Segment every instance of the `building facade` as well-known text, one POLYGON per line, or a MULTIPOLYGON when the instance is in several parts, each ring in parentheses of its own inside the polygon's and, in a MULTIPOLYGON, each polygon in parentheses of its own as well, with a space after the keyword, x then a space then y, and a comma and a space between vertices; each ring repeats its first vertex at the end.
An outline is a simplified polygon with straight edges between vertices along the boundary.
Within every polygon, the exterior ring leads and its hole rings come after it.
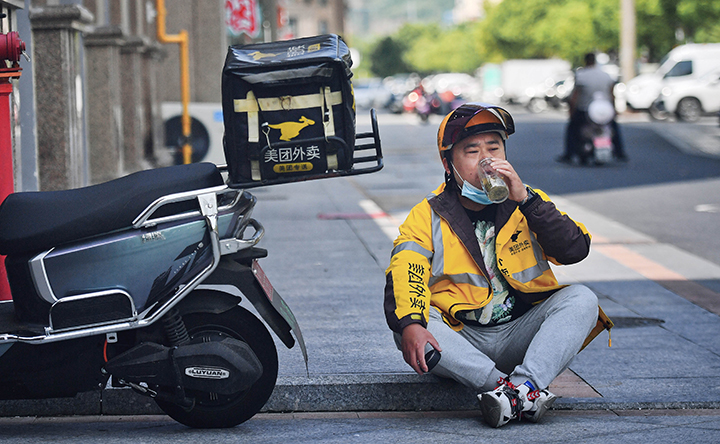
MULTIPOLYGON (((163 103, 180 101, 180 65, 178 44, 159 44, 157 36, 158 0, 0 0, 0 7, 7 17, 0 20, 0 33, 18 32, 32 61, 20 60, 21 77, 12 81, 12 93, 9 99, 14 191, 69 189, 106 181, 139 170, 163 165, 167 161, 164 124, 161 109, 163 103)), ((344 0, 170 0, 165 2, 167 35, 186 30, 189 36, 190 82, 191 103, 219 103, 221 99, 221 75, 228 44, 275 40, 326 33, 344 33, 344 0), (264 17, 257 16, 259 33, 251 37, 245 34, 233 35, 227 31, 228 3, 241 8, 255 3, 257 11, 272 11, 264 17)))

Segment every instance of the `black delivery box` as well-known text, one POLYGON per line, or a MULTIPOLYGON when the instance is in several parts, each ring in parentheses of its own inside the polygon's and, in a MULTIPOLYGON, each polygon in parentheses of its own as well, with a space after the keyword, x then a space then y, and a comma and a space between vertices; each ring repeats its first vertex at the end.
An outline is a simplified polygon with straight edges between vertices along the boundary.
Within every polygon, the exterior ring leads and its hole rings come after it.
MULTIPOLYGON (((349 50, 343 39, 336 35, 322 35, 292 40, 229 47, 222 77, 222 101, 225 131, 224 148, 229 174, 229 186, 250 187, 349 174, 361 174, 353 171, 355 140, 355 106, 350 78, 352 62, 349 50)), ((378 155, 376 160, 381 164, 378 138, 376 138, 378 155)))

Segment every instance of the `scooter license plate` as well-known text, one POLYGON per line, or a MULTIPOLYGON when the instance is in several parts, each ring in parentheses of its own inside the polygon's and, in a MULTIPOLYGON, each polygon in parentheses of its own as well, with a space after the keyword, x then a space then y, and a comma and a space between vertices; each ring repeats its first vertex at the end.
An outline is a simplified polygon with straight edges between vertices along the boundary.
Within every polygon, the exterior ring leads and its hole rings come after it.
POLYGON ((602 137, 594 137, 593 141, 595 148, 611 148, 612 144, 612 140, 611 137, 608 137, 604 136, 602 137))
POLYGON ((260 266, 257 260, 253 260, 251 268, 254 275, 265 293, 267 298, 271 301, 273 300, 274 289, 269 279, 264 272, 260 266))

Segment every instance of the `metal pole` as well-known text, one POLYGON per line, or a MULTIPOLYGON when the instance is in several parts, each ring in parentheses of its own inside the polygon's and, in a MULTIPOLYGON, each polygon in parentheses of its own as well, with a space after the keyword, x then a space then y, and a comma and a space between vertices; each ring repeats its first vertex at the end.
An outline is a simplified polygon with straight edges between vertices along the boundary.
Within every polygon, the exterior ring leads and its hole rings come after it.
MULTIPOLYGON (((14 192, 13 154, 11 129, 10 96, 14 88, 6 76, 0 79, 0 202, 2 202, 6 197, 14 192)), ((12 299, 4 263, 5 256, 0 255, 0 300, 8 300, 12 299)))
MULTIPOLYGON (((5 34, 0 34, 0 84, 0 204, 6 197, 14 192, 14 172, 13 139, 12 135, 13 129, 11 118, 11 97, 14 88, 11 80, 20 78, 22 70, 18 63, 21 54, 25 54, 25 58, 29 59, 25 53, 25 44, 16 32, 12 32, 5 34), (12 67, 7 67, 6 61, 12 62, 12 67)), ((0 300, 10 300, 12 297, 5 267, 5 256, 0 255, 0 300)))
POLYGON ((630 80, 635 77, 635 57, 636 43, 636 19, 635 0, 620 0, 621 29, 620 30, 620 61, 622 81, 626 83, 630 80))
POLYGON ((157 38, 160 43, 175 43, 179 44, 180 58, 180 72, 181 94, 182 113, 181 117, 183 136, 183 163, 188 164, 192 162, 191 129, 191 120, 189 112, 190 92, 189 67, 189 38, 186 30, 181 30, 178 34, 172 35, 166 34, 166 12, 164 0, 156 0, 157 18, 157 38))

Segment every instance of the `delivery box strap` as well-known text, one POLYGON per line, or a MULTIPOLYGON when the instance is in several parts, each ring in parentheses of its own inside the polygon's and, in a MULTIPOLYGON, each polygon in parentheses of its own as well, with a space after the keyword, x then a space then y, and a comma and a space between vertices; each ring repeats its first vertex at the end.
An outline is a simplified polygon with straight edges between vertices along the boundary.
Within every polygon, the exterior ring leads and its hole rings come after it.
MULTIPOLYGON (((321 107, 325 112, 325 106, 342 105, 342 91, 331 92, 329 86, 321 89, 321 93, 293 96, 288 96, 265 98, 256 98, 253 92, 249 90, 246 99, 236 99, 233 101, 235 113, 240 113, 244 112, 248 113, 248 141, 252 143, 259 143, 259 130, 258 113, 261 111, 276 111, 306 109, 316 107, 321 107)), ((334 135, 334 124, 330 133, 327 132, 329 126, 326 122, 326 136, 334 135)), ((332 121, 332 114, 330 111, 329 116, 332 121)))
MULTIPOLYGON (((248 121, 248 143, 258 143, 260 139, 259 128, 259 112, 305 109, 316 107, 320 107, 322 111, 325 137, 335 136, 334 121, 332 110, 332 106, 342 104, 342 91, 332 92, 330 87, 321 87, 320 93, 294 96, 287 96, 267 98, 256 98, 253 92, 249 90, 245 99, 235 99, 233 103, 235 113, 246 112, 248 121)), ((251 173, 252 179, 257 181, 261 180, 260 164, 258 160, 251 160, 251 173)), ((338 168, 337 153, 327 153, 327 168, 333 170, 338 168)))
MULTIPOLYGON (((333 97, 330 87, 325 86, 322 90, 323 98, 322 110, 324 131, 326 142, 328 137, 335 136, 335 128, 334 119, 332 111, 333 97)), ((326 158, 328 169, 333 170, 338 168, 337 152, 327 152, 326 158)), ((339 105, 341 102, 341 95, 340 100, 339 105)))
POLYGON ((234 99, 234 112, 242 112, 273 111, 304 109, 323 106, 326 101, 330 105, 338 105, 342 103, 342 91, 329 92, 329 87, 321 89, 322 93, 304 95, 261 98, 255 98, 254 93, 250 90, 246 99, 234 99))

